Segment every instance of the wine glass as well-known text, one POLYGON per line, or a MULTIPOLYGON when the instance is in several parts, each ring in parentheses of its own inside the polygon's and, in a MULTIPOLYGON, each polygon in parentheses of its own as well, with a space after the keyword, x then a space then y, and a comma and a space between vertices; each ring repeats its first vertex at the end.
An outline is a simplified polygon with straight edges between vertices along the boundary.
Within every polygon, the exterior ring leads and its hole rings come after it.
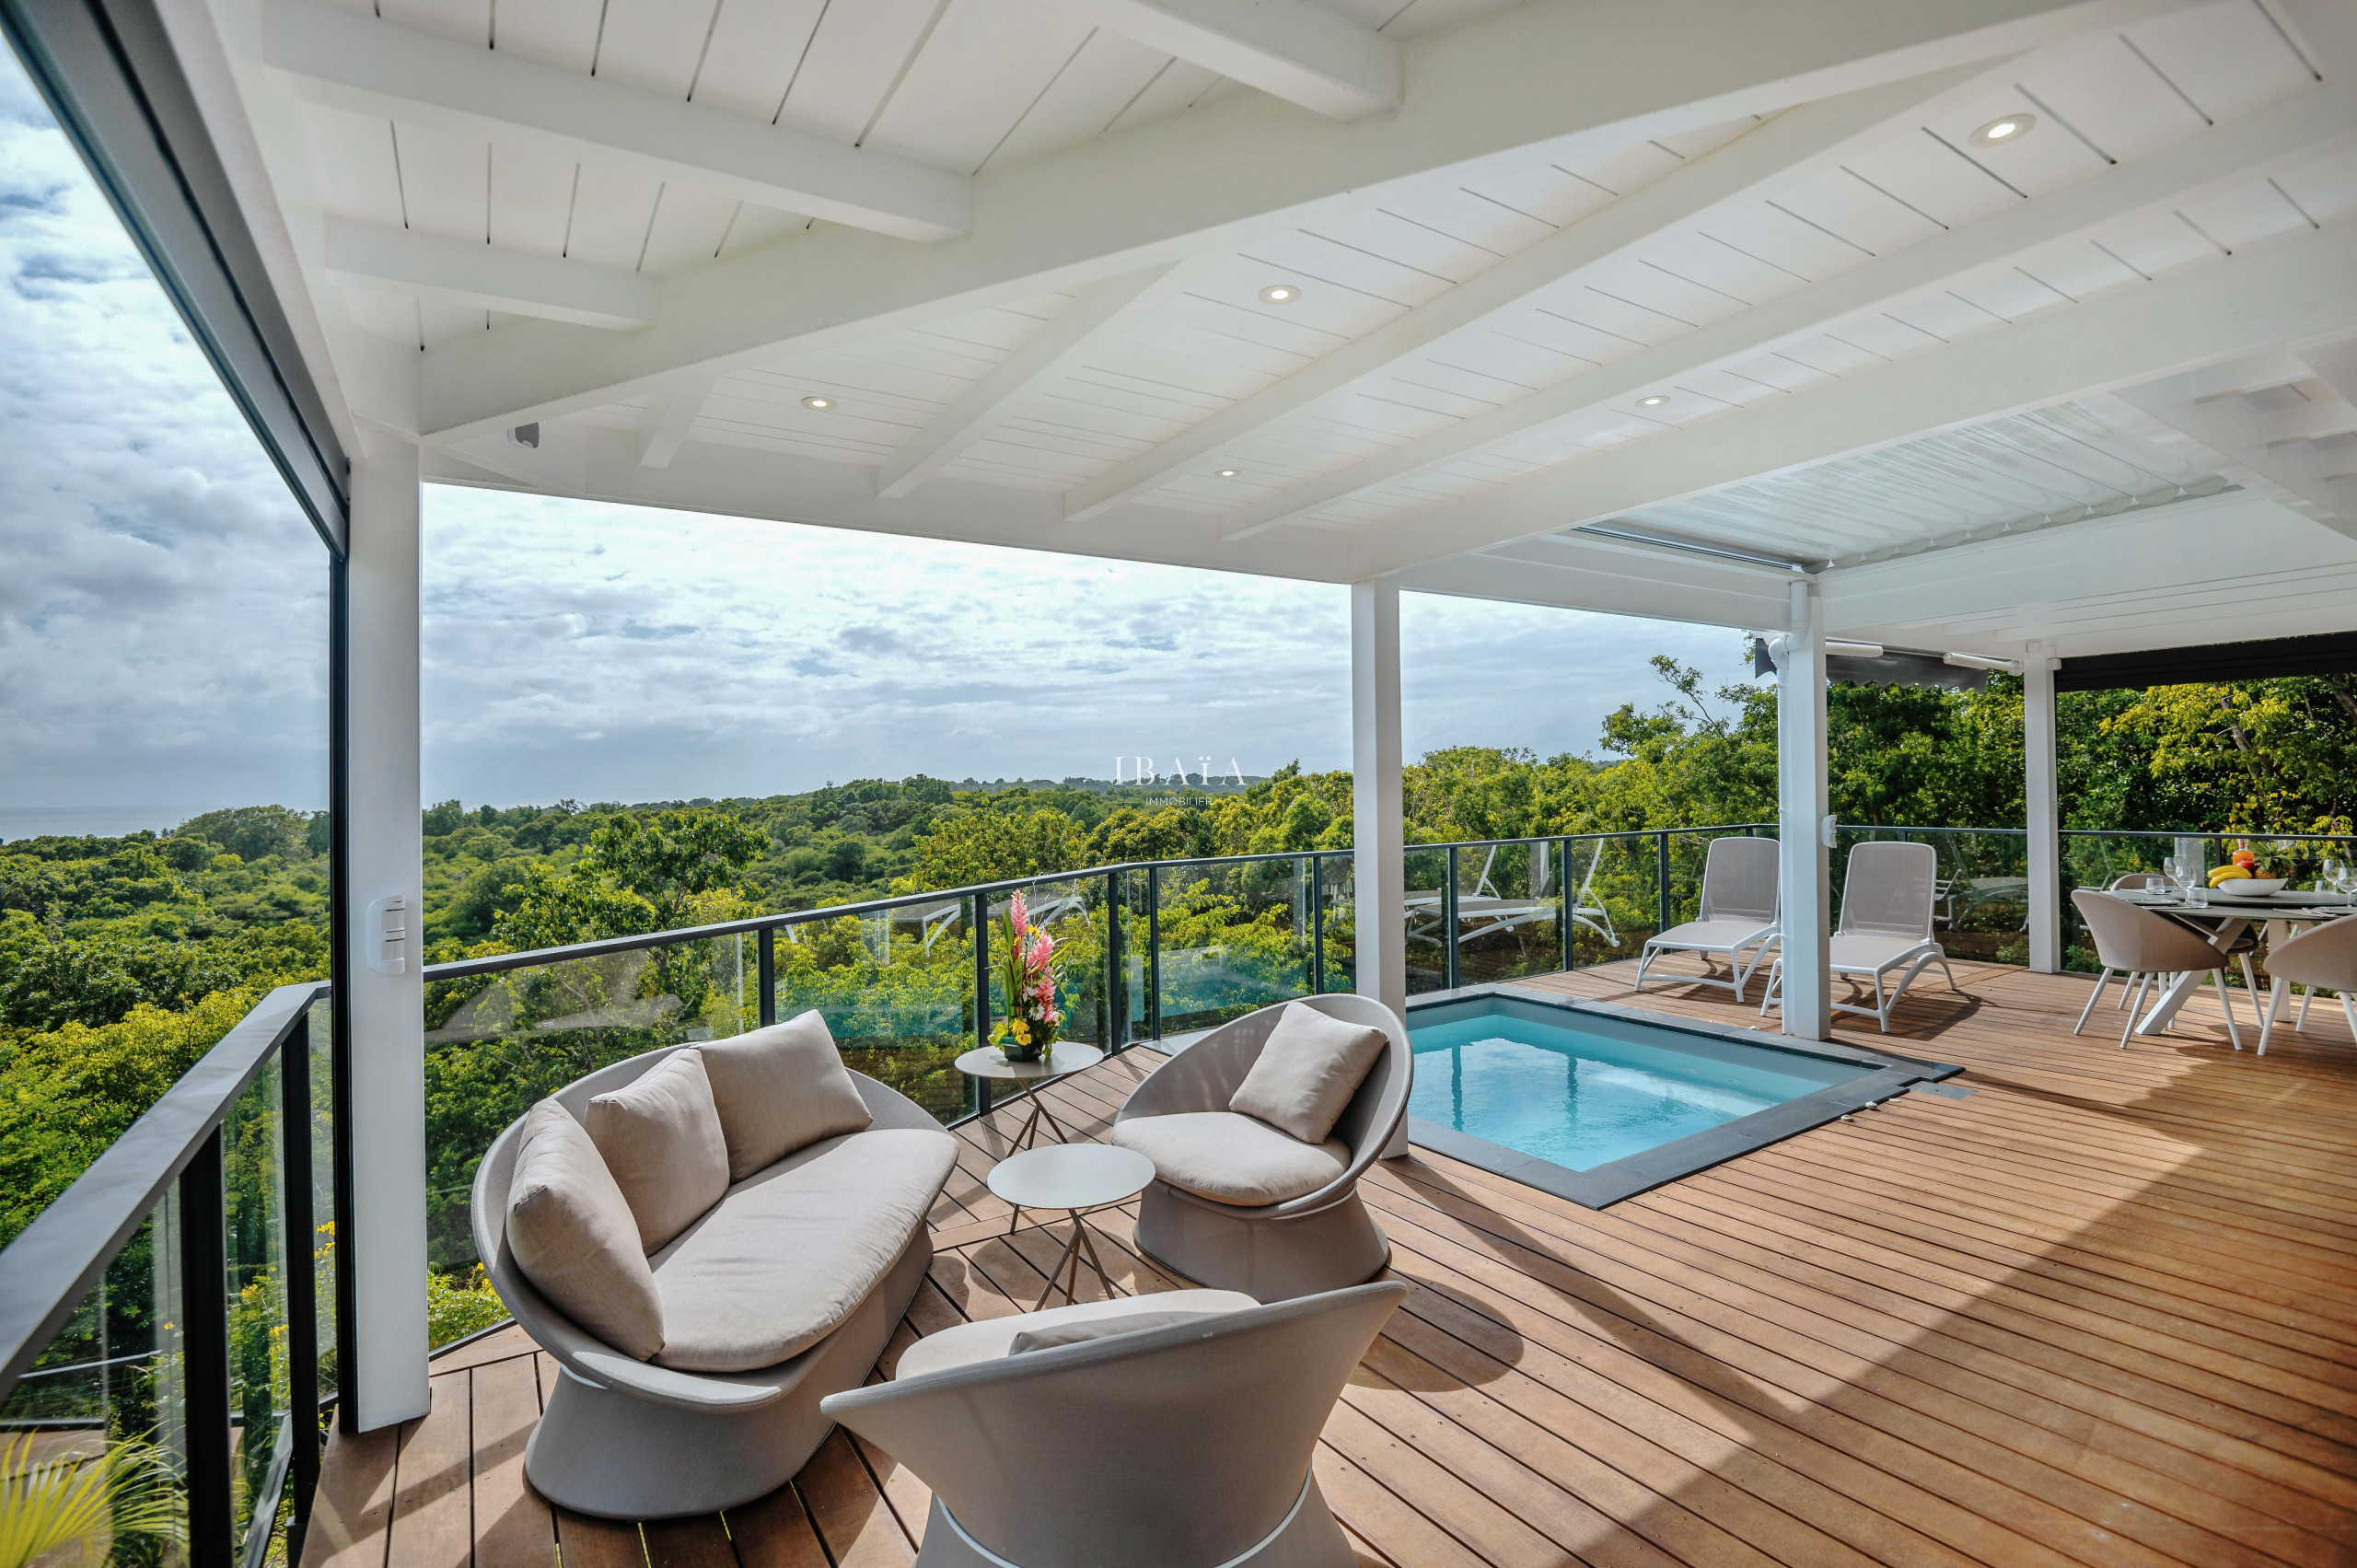
POLYGON ((2345 890, 2343 885, 2347 879, 2347 866, 2340 857, 2328 856, 2322 861, 2320 879, 2326 889, 2333 890, 2345 890))
POLYGON ((2189 880, 2185 863, 2176 856, 2166 856, 2162 863, 2162 874, 2168 889, 2181 898, 2188 891, 2189 880))

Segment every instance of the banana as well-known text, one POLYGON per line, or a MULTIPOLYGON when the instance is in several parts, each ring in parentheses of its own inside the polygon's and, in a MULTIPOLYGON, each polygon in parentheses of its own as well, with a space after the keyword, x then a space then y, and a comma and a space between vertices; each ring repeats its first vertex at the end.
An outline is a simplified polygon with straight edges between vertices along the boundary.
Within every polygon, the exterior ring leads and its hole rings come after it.
POLYGON ((2208 877, 2209 886, 2214 889, 2223 882, 2235 879, 2249 879, 2252 875, 2250 871, 2239 865, 2230 864, 2212 869, 2208 877))

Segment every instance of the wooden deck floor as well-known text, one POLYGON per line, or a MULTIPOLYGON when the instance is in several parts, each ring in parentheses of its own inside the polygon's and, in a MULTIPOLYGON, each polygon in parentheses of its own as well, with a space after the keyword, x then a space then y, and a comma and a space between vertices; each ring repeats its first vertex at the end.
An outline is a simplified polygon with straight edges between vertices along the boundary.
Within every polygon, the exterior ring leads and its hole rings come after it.
MULTIPOLYGON (((1959 965, 1961 997, 1931 983, 1902 1010, 1904 1049, 1967 1065, 1963 1099, 1911 1095, 1596 1214, 1425 1152, 1383 1167, 1364 1184, 1413 1294, 1344 1394, 1317 1459, 1321 1484, 1369 1564, 1645 1567, 1671 1564, 2344 1564, 2357 1562, 2357 1054, 2336 1008, 2261 1058, 2228 1050, 2212 995, 2195 1001, 2172 1036, 2117 1048, 2118 1033, 2070 1036, 2086 981, 1959 965)), ((924 1524, 925 1489, 889 1458, 838 1434, 787 1489, 731 1515, 630 1527, 551 1513, 523 1481, 521 1451, 554 1368, 512 1329, 435 1362, 433 1412, 399 1431, 331 1445, 306 1568, 760 1568, 908 1563, 924 1524)), ((1028 1307, 1062 1230, 1004 1232, 1006 1214, 981 1184, 1004 1134, 977 1124, 935 1218, 941 1255, 890 1352, 941 1326, 1028 1307)), ((1059 1087, 1058 1109, 1094 1134, 1156 1058, 1140 1050, 1059 1087)), ((1650 995, 1647 1006, 1731 1022, 1754 1019, 1722 993, 1682 986, 1650 995)), ((1167 1288, 1126 1246, 1126 1219, 1109 1215, 1098 1231, 1129 1291, 1167 1288)), ((1627 997, 1624 967, 1531 981, 1573 994, 1627 997)))

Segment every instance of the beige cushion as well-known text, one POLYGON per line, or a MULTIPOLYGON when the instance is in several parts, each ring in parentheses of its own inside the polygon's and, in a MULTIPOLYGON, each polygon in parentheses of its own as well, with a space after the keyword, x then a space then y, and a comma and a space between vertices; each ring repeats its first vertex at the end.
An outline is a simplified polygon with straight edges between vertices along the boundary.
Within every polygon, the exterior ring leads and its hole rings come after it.
POLYGON ((1008 1354, 1019 1354, 1201 1320, 1213 1315, 1197 1311, 1156 1310, 1141 1312, 1128 1317, 1036 1327, 1017 1332, 1009 1345, 1008 1354))
POLYGON ((956 1160, 957 1141, 946 1132, 912 1129, 878 1129, 829 1139, 807 1147, 733 1188, 720 1204, 653 1260, 655 1283, 661 1296, 665 1336, 658 1365, 687 1371, 732 1372, 769 1367, 796 1355, 830 1333, 857 1308, 926 1223, 927 1212, 956 1160))
POLYGON ((643 1250, 651 1254, 664 1246, 722 1198, 730 1182, 728 1154, 700 1052, 691 1046, 676 1051, 631 1084, 591 1098, 585 1118, 586 1130, 635 1219, 643 1250))
POLYGON ((829 1136, 867 1129, 871 1116, 820 1016, 814 1008, 784 1022, 701 1046, 728 1154, 730 1180, 739 1182, 781 1158, 829 1136))
POLYGON ((1263 1121, 1308 1144, 1324 1143, 1385 1047, 1387 1036, 1380 1029, 1347 1023, 1296 1002, 1285 1005, 1260 1054, 1229 1101, 1230 1109, 1263 1121))
POLYGON ((651 1358, 665 1346, 663 1307, 631 1210, 586 1130, 553 1098, 540 1100, 526 1117, 512 1181, 506 1217, 506 1243, 518 1270, 560 1312, 609 1345, 642 1361, 651 1358))
MULTIPOLYGON (((1016 1338, 1055 1331, 1075 1325, 1120 1323, 1122 1319, 1144 1318, 1160 1319, 1179 1312, 1208 1316, 1253 1309, 1261 1304, 1238 1291, 1188 1289, 1066 1306, 1035 1313, 964 1322, 926 1336, 903 1352, 893 1376, 899 1380, 1007 1356, 1016 1338)), ((1147 1326, 1125 1323, 1115 1332, 1147 1326)))
POLYGON ((1311 1193, 1341 1177, 1348 1167, 1352 1151, 1338 1139, 1319 1144, 1302 1142, 1250 1117, 1231 1112, 1191 1112, 1128 1119, 1113 1125, 1111 1142, 1147 1156, 1163 1181, 1213 1201, 1247 1207, 1275 1203, 1311 1193))

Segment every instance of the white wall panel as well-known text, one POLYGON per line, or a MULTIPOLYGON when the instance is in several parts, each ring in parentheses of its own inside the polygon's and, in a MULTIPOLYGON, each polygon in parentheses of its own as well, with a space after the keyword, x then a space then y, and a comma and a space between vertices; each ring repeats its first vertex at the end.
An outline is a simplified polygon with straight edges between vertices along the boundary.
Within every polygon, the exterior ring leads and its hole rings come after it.
POLYGON ((2275 235, 2311 227, 2309 220, 2276 185, 2263 180, 2186 202, 2179 212, 2228 249, 2237 249, 2275 235))
POLYGON ((1481 182, 1469 188, 1476 194, 1507 206, 1558 228, 1579 220, 1617 200, 1616 192, 1549 163, 1520 173, 1481 182))
POLYGON ((1745 305, 1759 305, 1805 285, 1805 279, 1696 232, 1675 232, 1646 244, 1640 263, 1731 297, 1745 305))
POLYGON ((401 227, 406 224, 392 128, 390 122, 298 102, 291 110, 300 132, 308 168, 316 188, 326 194, 330 212, 385 226, 401 227))
POLYGON ((1101 29, 1096 30, 1056 75, 982 167, 994 168, 1070 146, 1103 134, 1170 62, 1169 55, 1101 29))
POLYGON ((571 258, 630 271, 638 269, 663 181, 651 175, 622 170, 604 163, 586 162, 580 167, 566 253, 571 258))
POLYGON ((489 150, 490 243, 502 249, 553 257, 563 256, 572 207, 577 163, 572 157, 535 145, 517 146, 494 144, 489 150))
POLYGON ((1873 258, 1865 250, 1821 229, 1763 200, 1712 214, 1695 227, 1700 236, 1808 282, 1818 282, 1864 263, 1873 258))
POLYGON ((2219 251, 2172 212, 2143 215, 2099 226, 2090 238, 2147 278, 2161 276, 2192 264, 2203 264, 2219 259, 2219 251))
POLYGON ((619 81, 675 100, 688 100, 712 29, 717 0, 607 0, 595 73, 601 78, 619 81))
POLYGON ((1115 132, 1178 114, 1220 79, 1215 72, 1183 61, 1172 60, 1144 87, 1107 129, 1115 132))
POLYGON ((401 180, 403 208, 409 227, 426 233, 478 242, 487 241, 490 224, 488 212, 490 147, 486 142, 405 125, 395 125, 394 141, 401 180))
POLYGON ((605 8, 604 0, 499 0, 493 27, 493 47, 546 64, 587 74, 593 66, 605 8))
POLYGON ((2313 221, 2326 225, 2357 212, 2357 152, 2311 162, 2277 176, 2277 183, 2313 221))
POLYGON ((638 270, 663 276, 714 260, 740 204, 736 200, 671 182, 666 186, 655 209, 638 270))
POLYGON ((827 0, 723 0, 694 87, 693 102, 723 109, 767 123, 776 118, 824 10, 827 0))
POLYGON ((1086 41, 1092 30, 1087 23, 1029 0, 950 0, 864 145, 961 172, 972 172, 983 163, 1086 41))
POLYGON ((2026 134, 1991 147, 1973 146, 1968 138, 1979 128, 2007 115, 2038 115, 2038 106, 2017 89, 2010 89, 1933 118, 1927 128, 1963 157, 1996 176, 2014 191, 2026 196, 2043 194, 2087 178, 2109 167, 2107 158, 2049 117, 2039 117, 2026 134))
POLYGON ((851 142, 863 134, 935 16, 937 0, 858 0, 858 4, 830 4, 816 29, 780 114, 779 123, 851 142))
POLYGON ((1450 279, 1301 230, 1286 230, 1251 240, 1239 253, 1238 261, 1259 269, 1260 285, 1272 282, 1300 282, 1307 303, 1311 288, 1335 287, 1405 308, 1422 303, 1454 286, 1450 279))
POLYGON ((2235 119, 2309 86, 2313 76, 2250 0, 2224 0, 2217 4, 2165 15, 2124 29, 2126 37, 2212 122, 2235 119))
POLYGON ((2110 34, 2034 64, 2023 76, 2023 87, 2043 105, 2042 119, 2060 115, 2068 124, 2058 128, 2067 135, 2074 129, 2113 160, 2125 160, 2148 153, 2205 128, 2207 122, 2116 34, 2110 34))
MULTIPOLYGON (((1898 150, 1856 160, 1862 164, 1879 162, 1885 167, 1862 175, 1844 167, 1777 190, 1771 204, 1870 256, 1884 255, 1940 233, 1942 224, 1926 215, 1922 206, 1888 192, 1934 181, 1921 179, 1913 166, 1918 161, 1955 160, 1927 136, 1902 140, 1898 150), (1890 178, 1894 172, 1914 177, 1906 180, 1890 178)), ((1997 189, 1986 175, 1966 168, 1956 177, 1977 191, 1997 189)))
MULTIPOLYGON (((1991 173, 1923 129, 1849 160, 1845 167, 1855 176, 1940 227, 1958 227, 2024 200, 1991 173)), ((1894 243, 1912 242, 1894 230, 1878 251, 1894 243)), ((1928 238, 1929 228, 1912 229, 1912 238, 1928 238)))
POLYGON ((1500 253, 1459 239, 1381 209, 1317 223, 1308 231, 1341 244, 1353 246, 1453 282, 1463 282, 1500 260, 1500 253))

